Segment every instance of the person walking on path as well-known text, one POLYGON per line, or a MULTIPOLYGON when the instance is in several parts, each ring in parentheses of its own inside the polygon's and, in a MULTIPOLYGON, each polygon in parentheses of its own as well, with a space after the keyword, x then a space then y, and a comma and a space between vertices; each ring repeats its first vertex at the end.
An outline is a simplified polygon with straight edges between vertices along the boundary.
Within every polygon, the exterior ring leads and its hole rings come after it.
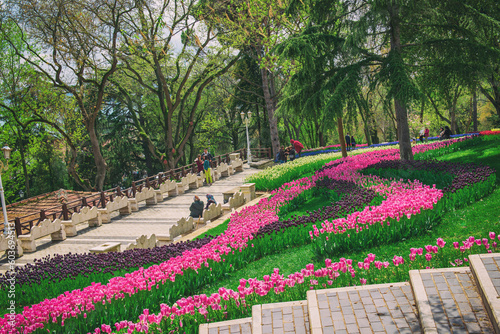
POLYGON ((199 154, 196 160, 195 159, 196 166, 197 164, 197 170, 199 176, 200 174, 204 169, 204 165, 203 167, 204 162, 203 159, 200 154, 199 154))
POLYGON ((198 196, 194 196, 194 202, 191 204, 190 209, 190 216, 194 218, 198 218, 202 217, 202 216, 204 205, 203 200, 202 202, 198 196))
POLYGON ((291 139, 290 142, 293 145, 295 152, 298 156, 297 158, 300 158, 300 153, 303 148, 304 148, 303 144, 296 140, 291 139))
POLYGON ((426 126, 424 133, 425 140, 427 143, 429 136, 430 132, 428 128, 426 126))
POLYGON ((211 174, 211 169, 210 162, 212 161, 207 158, 205 158, 203 165, 206 178, 206 184, 210 186, 213 182, 211 174))
POLYGON ((285 151, 283 146, 281 146, 280 150, 277 156, 277 162, 280 163, 285 163, 286 161, 286 156, 285 151))
POLYGON ((207 204, 206 202, 205 210, 208 210, 209 207, 212 203, 216 205, 217 204, 215 199, 213 195, 209 194, 206 195, 207 199, 207 204))
POLYGON ((351 146, 354 151, 356 144, 356 142, 354 136, 351 136, 351 146))
POLYGON ((350 151, 351 145, 351 137, 348 132, 345 137, 346 150, 349 151, 350 151))

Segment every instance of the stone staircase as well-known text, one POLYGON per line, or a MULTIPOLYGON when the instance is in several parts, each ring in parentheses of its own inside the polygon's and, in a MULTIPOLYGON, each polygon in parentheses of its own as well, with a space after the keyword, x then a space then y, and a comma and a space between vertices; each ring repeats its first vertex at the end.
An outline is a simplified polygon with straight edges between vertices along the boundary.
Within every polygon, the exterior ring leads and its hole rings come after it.
POLYGON ((255 305, 252 309, 252 317, 215 323, 200 325, 200 334, 288 334, 295 333, 312 334, 345 333, 424 333, 428 334, 457 333, 493 333, 500 334, 500 253, 469 255, 470 267, 417 270, 410 271, 410 282, 382 284, 308 291, 307 300, 272 304, 255 305))

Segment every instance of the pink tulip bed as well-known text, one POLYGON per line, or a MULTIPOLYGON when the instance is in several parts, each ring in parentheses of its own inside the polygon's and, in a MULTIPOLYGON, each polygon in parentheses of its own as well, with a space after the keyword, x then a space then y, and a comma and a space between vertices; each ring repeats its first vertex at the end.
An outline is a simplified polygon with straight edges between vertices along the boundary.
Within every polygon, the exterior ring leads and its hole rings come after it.
MULTIPOLYGON (((481 239, 470 238, 459 242, 438 239, 436 245, 425 245, 394 257, 392 262, 381 262, 372 254, 367 254, 365 261, 357 263, 345 258, 335 262, 327 259, 323 268, 315 269, 311 265, 294 274, 283 277, 278 269, 260 279, 242 279, 238 291, 220 288, 218 293, 210 295, 193 295, 200 287, 217 282, 227 273, 243 267, 248 263, 265 255, 279 252, 286 248, 311 243, 317 255, 323 258, 337 256, 347 251, 361 251, 377 243, 391 243, 419 234, 435 226, 443 212, 465 205, 491 192, 495 183, 494 169, 482 166, 420 161, 404 164, 399 162, 399 150, 387 149, 344 158, 326 165, 312 176, 286 183, 256 205, 247 207, 232 215, 226 232, 198 248, 188 249, 180 256, 172 257, 162 263, 114 277, 105 283, 93 283, 26 307, 12 319, 8 314, 0 320, 0 333, 64 332, 69 333, 132 333, 136 332, 159 333, 196 333, 200 323, 247 316, 254 304, 303 298, 307 289, 375 283, 379 281, 399 281, 411 269, 465 264, 467 254, 497 250, 496 234, 492 232, 481 239), (290 215, 294 208, 319 193, 327 193, 333 204, 301 216, 290 215), (444 183, 438 187, 430 182, 430 174, 440 175, 444 183), (391 170, 393 176, 381 175, 391 170), (397 178, 402 175, 409 178, 397 178)), ((447 147, 458 140, 453 140, 415 146, 414 154, 447 147)))

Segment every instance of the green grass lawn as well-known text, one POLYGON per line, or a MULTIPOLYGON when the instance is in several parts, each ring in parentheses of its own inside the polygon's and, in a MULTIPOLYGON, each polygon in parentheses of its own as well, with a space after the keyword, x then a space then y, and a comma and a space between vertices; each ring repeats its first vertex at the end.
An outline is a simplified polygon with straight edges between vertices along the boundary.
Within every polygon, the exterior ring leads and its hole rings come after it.
MULTIPOLYGON (((500 189, 498 186, 490 195, 466 207, 448 212, 443 217, 441 223, 432 230, 427 231, 422 235, 396 243, 370 248, 360 252, 343 254, 343 257, 363 261, 367 254, 374 253, 379 261, 391 261, 394 255, 407 256, 411 247, 422 247, 428 244, 436 245, 436 239, 440 237, 449 242, 465 240, 468 236, 487 237, 489 231, 500 232, 500 189)), ((234 289, 238 287, 240 278, 260 278, 264 275, 271 274, 274 268, 279 268, 281 273, 286 275, 299 271, 310 263, 323 267, 325 259, 315 258, 311 243, 305 246, 288 249, 284 252, 265 257, 248 264, 245 268, 228 273, 225 279, 204 287, 199 293, 209 294, 216 292, 221 286, 234 289)), ((463 150, 451 152, 437 158, 438 160, 458 162, 473 162, 488 165, 496 170, 496 184, 500 184, 500 141, 488 139, 480 142, 475 146, 463 150)), ((325 204, 325 200, 321 198, 302 207, 309 209, 313 206, 317 208, 325 204)), ((298 209, 294 214, 307 210, 298 209)), ((500 136, 496 136, 499 140, 500 136)))

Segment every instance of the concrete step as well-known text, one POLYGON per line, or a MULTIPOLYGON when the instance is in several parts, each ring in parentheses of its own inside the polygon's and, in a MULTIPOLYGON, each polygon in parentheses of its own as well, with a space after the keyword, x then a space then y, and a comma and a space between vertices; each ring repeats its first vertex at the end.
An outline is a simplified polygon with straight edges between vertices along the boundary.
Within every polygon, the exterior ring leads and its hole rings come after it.
POLYGON ((500 334, 500 254, 496 253, 487 254, 470 255, 469 260, 471 271, 477 284, 483 303, 491 321, 495 333, 500 334))
POLYGON ((307 303, 306 299, 301 301, 297 301, 278 303, 255 305, 252 309, 252 334, 289 334, 293 333, 302 334, 310 334, 310 327, 307 303))
POLYGON ((421 333, 410 285, 406 282, 400 283, 382 284, 307 291, 307 297, 312 334, 333 333, 421 333))
POLYGON ((418 311, 422 332, 427 334, 464 333, 493 333, 493 328, 481 299, 480 294, 472 276, 471 270, 467 267, 415 270, 410 271, 410 280, 418 311))
POLYGON ((199 334, 252 334, 252 319, 250 316, 249 318, 245 318, 225 321, 221 322, 201 324, 199 330, 199 334))

